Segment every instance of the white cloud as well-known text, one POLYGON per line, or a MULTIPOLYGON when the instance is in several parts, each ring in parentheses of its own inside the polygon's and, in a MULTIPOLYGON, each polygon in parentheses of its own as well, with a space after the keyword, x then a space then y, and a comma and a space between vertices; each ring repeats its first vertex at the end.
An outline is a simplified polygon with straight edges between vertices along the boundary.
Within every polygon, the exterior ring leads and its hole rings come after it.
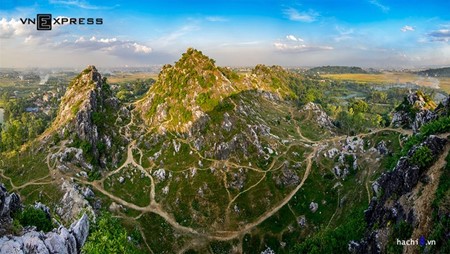
POLYGON ((431 41, 449 42, 450 42, 450 29, 439 29, 441 30, 436 30, 429 33, 427 35, 430 37, 431 41))
POLYGON ((414 27, 406 25, 400 29, 402 32, 413 31, 415 30, 414 27))
POLYGON ((385 13, 389 12, 390 8, 390 7, 387 6, 382 4, 377 0, 369 0, 369 3, 381 9, 381 11, 385 13))
POLYGON ((239 47, 243 46, 247 46, 251 45, 252 46, 256 45, 261 44, 261 41, 246 41, 242 42, 238 42, 228 43, 223 43, 218 46, 222 47, 226 47, 235 46, 239 47))
POLYGON ((67 40, 56 44, 56 47, 61 48, 70 48, 79 50, 94 51, 103 51, 108 53, 108 54, 120 56, 126 56, 128 53, 130 56, 135 55, 148 55, 153 51, 152 48, 146 45, 138 43, 134 41, 122 40, 115 38, 100 38, 98 39, 94 36, 88 39, 82 36, 72 42, 68 41, 67 40))
POLYGON ((117 38, 105 38, 107 39, 102 38, 98 40, 97 40, 95 36, 94 36, 90 38, 90 41, 98 42, 103 43, 112 43, 117 42, 117 38))
POLYGON ((306 12, 301 12, 296 9, 292 8, 288 8, 288 9, 283 10, 283 12, 290 20, 295 21, 308 22, 312 22, 316 20, 316 19, 319 15, 318 13, 312 10, 310 10, 306 12))
POLYGON ((135 54, 136 53, 139 53, 148 54, 152 52, 152 48, 149 47, 144 45, 139 44, 135 42, 131 45, 134 49, 135 54))
POLYGON ((225 18, 220 16, 209 16, 205 18, 207 21, 214 22, 226 22, 229 20, 225 18))
MULTIPOLYGON (((43 39, 47 39, 56 37, 61 35, 65 33, 61 28, 69 25, 66 24, 62 25, 57 25, 53 26, 51 31, 39 31, 36 29, 36 25, 32 24, 28 24, 28 22, 24 20, 16 19, 12 18, 8 21, 5 17, 0 20, 0 38, 6 39, 15 38, 21 38, 26 37, 25 40, 26 43, 30 42, 31 38, 34 40, 40 37, 43 39)), ((58 16, 57 18, 66 18, 63 16, 58 16)))
POLYGON ((304 40, 298 37, 296 37, 293 35, 288 35, 287 34, 286 39, 293 41, 296 41, 303 42, 304 40))
POLYGON ((354 29, 347 29, 339 26, 335 26, 336 29, 339 34, 339 35, 334 37, 334 40, 337 42, 345 41, 348 40, 353 39, 354 29))
POLYGON ((297 53, 314 51, 331 50, 334 48, 330 46, 316 45, 312 45, 307 43, 302 39, 293 35, 287 35, 284 39, 275 41, 273 44, 274 48, 275 46, 276 51, 283 52, 297 53))
POLYGON ((25 25, 19 20, 17 20, 13 18, 9 20, 2 18, 0 21, 0 38, 11 38, 15 36, 26 36, 31 34, 35 32, 36 31, 36 27, 31 25, 25 25))
POLYGON ((291 52, 293 53, 298 52, 296 53, 313 51, 326 50, 332 50, 333 48, 334 47, 326 46, 318 46, 301 44, 291 45, 284 43, 279 42, 275 42, 274 44, 275 48, 279 51, 286 52, 291 52))

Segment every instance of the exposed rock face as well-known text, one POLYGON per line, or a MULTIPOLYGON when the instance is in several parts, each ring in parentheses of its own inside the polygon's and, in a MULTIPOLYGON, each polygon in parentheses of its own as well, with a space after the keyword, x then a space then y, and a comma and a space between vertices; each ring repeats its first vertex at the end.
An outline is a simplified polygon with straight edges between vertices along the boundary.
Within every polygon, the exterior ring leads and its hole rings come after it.
POLYGON ((450 107, 450 97, 446 98, 439 107, 430 99, 421 92, 417 91, 418 92, 411 93, 406 97, 402 104, 397 107, 397 110, 394 114, 392 120, 392 125, 395 127, 402 127, 402 126, 410 128, 416 133, 419 132, 420 127, 429 122, 436 119, 441 115, 449 113, 450 107))
POLYGON ((87 238, 89 231, 89 223, 88 218, 86 214, 83 214, 82 218, 75 222, 70 226, 70 229, 74 236, 76 240, 77 246, 83 246, 87 238))
POLYGON ((414 132, 415 133, 419 132, 420 127, 425 124, 429 122, 438 118, 438 113, 437 115, 434 111, 426 110, 422 110, 416 114, 413 123, 412 121, 412 126, 411 126, 414 132))
MULTIPOLYGON (((98 123, 102 115, 105 114, 107 109, 114 112, 119 112, 120 107, 118 99, 114 97, 102 78, 100 74, 94 66, 88 66, 77 78, 72 81, 62 100, 58 114, 53 124, 53 129, 56 129, 62 138, 67 133, 74 135, 80 140, 90 145, 89 153, 101 166, 103 161, 100 157, 98 146, 101 143, 107 146, 111 144, 111 137, 114 133, 99 133, 99 128, 98 123)), ((81 157, 77 155, 77 160, 81 157)))
MULTIPOLYGON (((238 151, 246 155, 249 153, 247 151, 250 143, 248 139, 241 133, 239 133, 234 136, 230 141, 226 142, 222 142, 218 144, 217 145, 215 149, 215 158, 221 160, 225 160, 229 158, 231 154, 237 151, 238 151)), ((260 142, 256 141, 254 143, 256 147, 260 147, 259 143, 260 142)))
MULTIPOLYGON (((0 236, 9 233, 10 228, 12 220, 11 215, 15 213, 17 211, 21 209, 22 205, 20 199, 20 198, 17 194, 13 193, 9 194, 6 189, 2 183, 0 183, 0 236)), ((4 253, 2 252, 0 251, 0 253, 4 253)))
MULTIPOLYGON (((20 236, 7 235, 12 221, 11 214, 21 209, 22 205, 19 197, 16 193, 9 194, 1 183, 0 185, 0 237, 0 253, 10 254, 11 253, 37 253, 41 254, 50 253, 73 254, 80 253, 81 249, 86 241, 89 231, 89 223, 88 216, 85 214, 77 221, 72 224, 69 229, 62 226, 47 233, 40 232, 36 231, 33 227, 25 229, 20 236)), ((48 214, 49 208, 41 203, 36 203, 34 208, 41 209, 48 214)))
POLYGON ((229 182, 229 187, 237 190, 241 190, 244 188, 244 184, 246 179, 246 175, 244 169, 241 168, 237 171, 232 173, 231 178, 229 182))
POLYGON ((71 225, 69 229, 61 226, 59 228, 45 234, 42 231, 38 232, 32 229, 26 230, 22 236, 3 236, 0 240, 0 253, 36 253, 43 254, 48 253, 75 254, 80 252, 87 238, 89 231, 89 223, 87 215, 85 213, 80 219, 71 225))
POLYGON ((393 171, 381 175, 376 182, 371 185, 376 196, 371 201, 368 208, 365 212, 365 219, 367 223, 367 234, 361 241, 357 242, 352 241, 349 245, 349 251, 353 253, 381 253, 382 248, 382 244, 378 236, 380 232, 385 232, 388 221, 405 221, 412 225, 416 219, 413 211, 405 209, 399 201, 401 196, 410 193, 420 180, 423 174, 427 169, 413 164, 410 159, 420 146, 426 146, 431 150, 433 158, 436 158, 443 150, 447 140, 434 136, 429 136, 426 140, 419 145, 411 148, 406 157, 401 157, 393 171), (379 229, 373 231, 371 230, 376 223, 379 229))
POLYGON ((283 168, 281 173, 280 176, 275 179, 276 184, 280 186, 282 186, 289 187, 298 185, 300 182, 300 178, 292 168, 290 168, 288 163, 286 161, 283 165, 283 168))
POLYGON ((412 121, 411 116, 407 113, 403 111, 399 111, 394 113, 392 119, 391 124, 395 127, 409 126, 410 125, 412 121))
POLYGON ((313 114, 317 123, 321 126, 326 128, 331 129, 335 127, 331 118, 324 112, 320 106, 312 102, 310 102, 305 105, 304 106, 302 110, 305 111, 311 111, 313 114))
POLYGON ((89 211, 92 215, 94 212, 88 201, 84 197, 81 193, 78 186, 73 183, 66 181, 64 181, 61 188, 65 193, 63 197, 60 202, 59 206, 57 207, 56 212, 64 221, 68 222, 75 218, 78 214, 84 210, 89 211))
POLYGON ((377 151, 382 155, 385 155, 389 153, 389 150, 387 148, 386 143, 383 139, 383 141, 379 142, 376 147, 377 151))

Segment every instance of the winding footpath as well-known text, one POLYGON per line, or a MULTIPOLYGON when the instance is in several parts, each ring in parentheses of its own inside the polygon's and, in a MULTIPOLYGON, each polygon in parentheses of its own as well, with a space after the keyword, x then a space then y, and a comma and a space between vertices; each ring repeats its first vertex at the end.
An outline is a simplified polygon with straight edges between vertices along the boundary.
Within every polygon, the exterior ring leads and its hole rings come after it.
MULTIPOLYGON (((305 157, 306 169, 300 183, 273 207, 267 210, 254 221, 241 226, 238 230, 230 231, 218 231, 205 233, 179 224, 173 216, 162 208, 161 204, 157 203, 155 199, 155 182, 148 169, 144 169, 141 164, 135 161, 133 155, 133 150, 137 149, 140 155, 141 161, 143 152, 136 146, 136 140, 131 140, 127 148, 127 157, 124 163, 114 170, 103 176, 102 179, 90 182, 78 177, 72 177, 78 182, 90 186, 115 202, 131 209, 144 213, 151 212, 159 215, 177 231, 191 236, 195 239, 205 239, 225 241, 238 238, 249 232, 270 217, 276 213, 289 202, 302 187, 310 174, 313 160, 316 156, 320 146, 328 143, 346 139, 350 136, 338 136, 318 141, 314 141, 304 137, 297 126, 297 133, 301 139, 291 145, 307 144, 313 150, 305 157), (105 190, 103 184, 106 178, 110 176, 118 173, 129 165, 134 166, 147 176, 151 180, 150 197, 150 203, 143 207, 127 201, 105 190)), ((285 153, 280 153, 274 160, 267 171, 226 161, 224 163, 234 168, 239 167, 250 169, 263 174, 260 180, 256 183, 230 199, 227 210, 230 208, 232 203, 242 194, 257 186, 265 179, 266 173, 274 168, 275 162, 285 153)), ((46 176, 16 187, 10 178, 0 169, 0 177, 9 180, 13 190, 21 189, 29 185, 34 185, 51 184, 52 180, 45 180, 50 178, 50 173, 46 176)), ((388 128, 381 128, 368 133, 359 134, 355 136, 361 138, 384 131, 391 131, 410 136, 412 132, 408 130, 388 128)), ((54 170, 49 154, 46 159, 49 171, 54 170)), ((203 158, 197 150, 193 150, 204 159, 215 161, 215 159, 203 158)), ((131 135, 126 131, 125 137, 130 139, 131 135)), ((65 144, 62 144, 56 151, 61 151, 65 144)), ((191 245, 195 244, 195 241, 182 248, 184 249, 191 245)))

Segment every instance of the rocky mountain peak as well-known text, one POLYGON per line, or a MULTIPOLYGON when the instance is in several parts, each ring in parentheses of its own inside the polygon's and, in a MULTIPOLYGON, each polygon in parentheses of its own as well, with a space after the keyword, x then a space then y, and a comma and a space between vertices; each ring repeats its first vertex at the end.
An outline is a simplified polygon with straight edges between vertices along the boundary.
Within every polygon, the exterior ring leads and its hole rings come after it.
POLYGON ((70 142, 74 142, 83 143, 85 147, 90 148, 85 152, 90 154, 95 162, 99 160, 99 152, 97 148, 100 143, 109 143, 107 141, 111 135, 105 125, 110 114, 107 112, 116 112, 120 107, 118 99, 113 94, 109 88, 109 86, 97 70, 94 65, 89 65, 86 69, 81 72, 69 85, 65 94, 62 99, 57 116, 51 127, 46 133, 50 135, 56 133, 61 139, 69 137, 70 142))
POLYGON ((296 96, 288 85, 293 85, 297 86, 301 84, 301 77, 288 72, 280 66, 269 67, 259 64, 250 74, 240 75, 229 68, 216 67, 214 60, 206 56, 199 50, 189 48, 174 65, 165 65, 159 75, 158 80, 150 89, 145 98, 137 104, 145 121, 152 127, 157 128, 160 133, 169 130, 187 132, 193 123, 212 110, 225 98, 233 94, 248 90, 256 90, 267 93, 268 97, 278 100, 295 98, 296 96))
POLYGON ((55 129, 62 127, 66 123, 74 118, 82 107, 89 102, 93 102, 90 100, 93 95, 101 94, 103 81, 101 75, 93 65, 89 65, 86 69, 81 72, 77 77, 72 80, 68 87, 66 92, 61 101, 60 108, 59 112, 55 121, 53 125, 55 129))
POLYGON ((195 120, 201 117, 216 106, 218 102, 237 89, 233 83, 229 80, 219 67, 215 66, 215 61, 204 55, 202 52, 195 49, 189 48, 174 65, 165 65, 159 75, 158 80, 150 89, 146 96, 138 105, 142 110, 144 119, 152 126, 156 126, 158 130, 163 132, 166 130, 187 131, 195 120))
POLYGON ((215 65, 215 61, 206 56, 200 51, 192 48, 188 48, 186 52, 182 54, 182 57, 175 64, 176 67, 180 68, 184 68, 193 69, 191 68, 200 69, 208 69, 208 68, 212 69, 216 68, 215 65))

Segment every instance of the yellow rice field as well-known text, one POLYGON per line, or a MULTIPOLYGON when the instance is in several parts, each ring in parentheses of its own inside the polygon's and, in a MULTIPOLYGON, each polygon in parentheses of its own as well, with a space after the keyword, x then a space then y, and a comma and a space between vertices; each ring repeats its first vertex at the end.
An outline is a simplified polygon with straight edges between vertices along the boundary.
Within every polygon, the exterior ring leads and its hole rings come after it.
POLYGON ((450 78, 440 78, 424 77, 416 75, 411 73, 401 72, 384 72, 379 74, 329 74, 321 75, 322 77, 327 78, 339 80, 345 80, 354 81, 360 83, 377 83, 384 84, 403 83, 407 83, 407 82, 427 87, 440 88, 450 94, 450 78))

